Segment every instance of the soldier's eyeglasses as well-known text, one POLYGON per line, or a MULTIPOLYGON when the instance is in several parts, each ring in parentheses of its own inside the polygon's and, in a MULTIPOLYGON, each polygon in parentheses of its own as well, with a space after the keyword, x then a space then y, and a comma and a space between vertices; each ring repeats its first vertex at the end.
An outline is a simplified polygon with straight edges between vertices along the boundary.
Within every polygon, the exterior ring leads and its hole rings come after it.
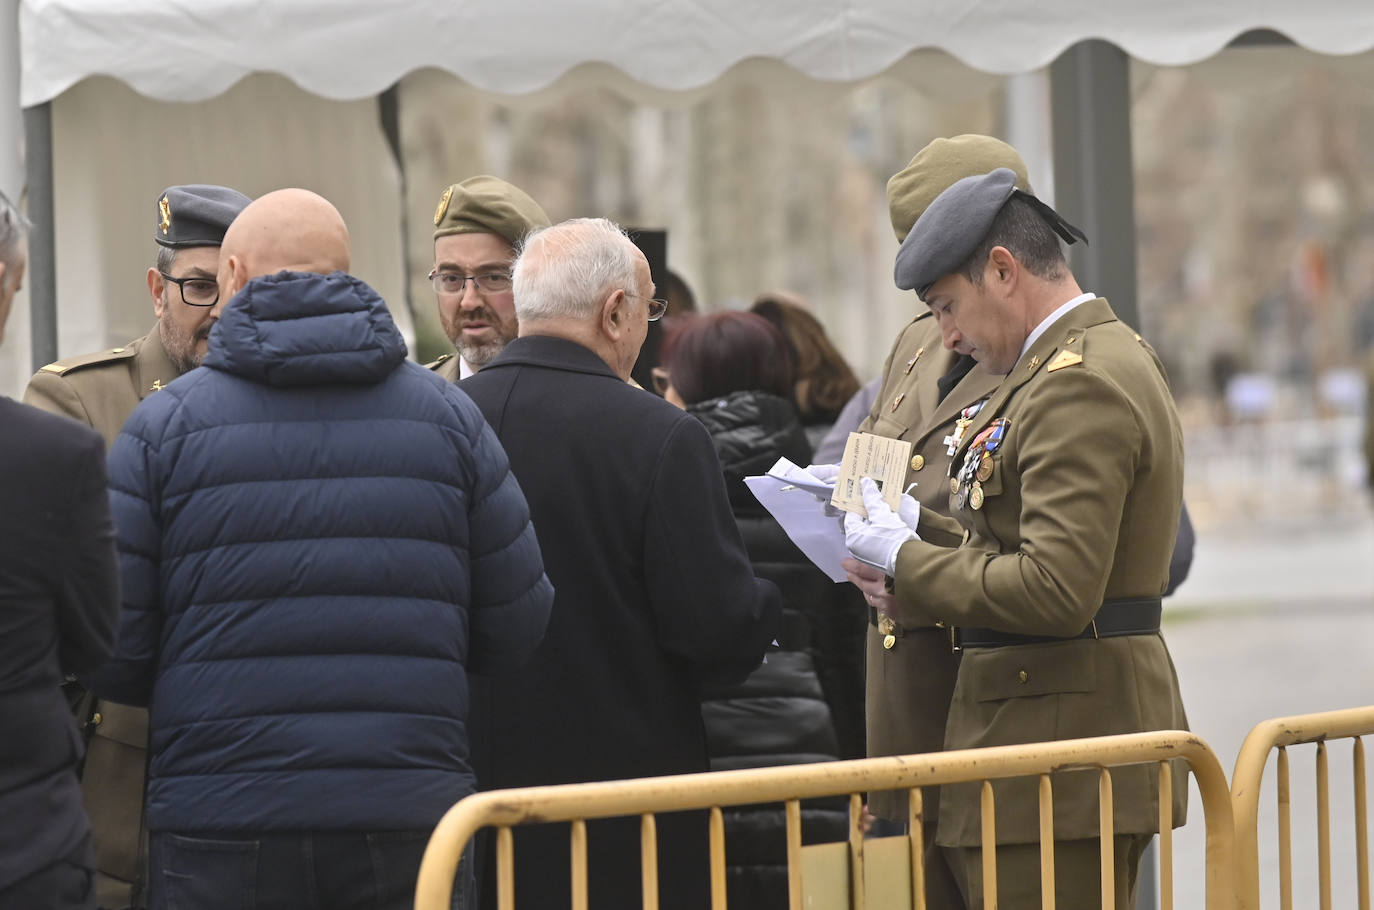
POLYGON ((646 298, 638 295, 625 292, 628 297, 644 300, 648 306, 648 321, 656 321, 663 317, 666 311, 668 304, 667 299, 655 298, 646 298))
POLYGON ((160 272, 161 276, 167 281, 177 285, 184 303, 191 306, 202 307, 213 307, 219 300, 219 290, 216 280, 200 277, 176 278, 164 272, 160 272))
POLYGON ((510 290, 513 279, 509 273, 495 272, 469 276, 456 272, 432 270, 428 276, 436 293, 446 295, 460 295, 465 292, 467 282, 471 281, 479 293, 498 293, 510 290))

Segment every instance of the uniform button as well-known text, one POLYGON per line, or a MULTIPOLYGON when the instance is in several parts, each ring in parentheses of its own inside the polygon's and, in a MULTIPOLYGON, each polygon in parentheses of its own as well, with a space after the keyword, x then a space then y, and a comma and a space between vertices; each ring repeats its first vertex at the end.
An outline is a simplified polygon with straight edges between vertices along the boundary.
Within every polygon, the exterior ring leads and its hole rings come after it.
POLYGON ((894 634, 887 634, 883 640, 883 647, 887 650, 891 650, 895 646, 896 638, 894 634))
POLYGON ((97 712, 92 715, 90 722, 92 726, 97 726, 101 724, 103 720, 103 717, 101 713, 97 712))
POLYGON ((922 470, 925 464, 925 460, 922 454, 917 454, 912 457, 910 464, 912 471, 918 471, 922 470))
POLYGON ((1021 684, 1024 684, 1028 682, 1029 675, 1028 672, 1023 669, 1018 672, 1018 679, 1021 684))

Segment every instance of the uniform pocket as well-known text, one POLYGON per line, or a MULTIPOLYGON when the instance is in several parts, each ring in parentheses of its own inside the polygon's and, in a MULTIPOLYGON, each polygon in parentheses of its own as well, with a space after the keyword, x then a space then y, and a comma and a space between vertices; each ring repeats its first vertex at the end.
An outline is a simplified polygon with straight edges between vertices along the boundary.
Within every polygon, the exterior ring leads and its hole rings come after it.
POLYGON ((988 702, 1037 696, 1092 692, 1097 689, 1096 651, 1089 640, 1033 645, 966 649, 960 674, 967 674, 968 679, 977 681, 976 701, 988 702))

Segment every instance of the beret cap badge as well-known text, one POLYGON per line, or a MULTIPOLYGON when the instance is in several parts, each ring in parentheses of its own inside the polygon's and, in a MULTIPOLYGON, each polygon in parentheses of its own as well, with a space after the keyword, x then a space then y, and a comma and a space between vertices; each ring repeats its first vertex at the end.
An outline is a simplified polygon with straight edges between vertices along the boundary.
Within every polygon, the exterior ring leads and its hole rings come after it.
POLYGON ((159 206, 160 218, 159 227, 163 235, 168 234, 171 226, 171 215, 168 197, 164 194, 159 201, 159 206))
POLYGON ((434 223, 436 227, 441 223, 451 199, 454 187, 450 186, 443 193, 436 209, 434 217, 434 223))

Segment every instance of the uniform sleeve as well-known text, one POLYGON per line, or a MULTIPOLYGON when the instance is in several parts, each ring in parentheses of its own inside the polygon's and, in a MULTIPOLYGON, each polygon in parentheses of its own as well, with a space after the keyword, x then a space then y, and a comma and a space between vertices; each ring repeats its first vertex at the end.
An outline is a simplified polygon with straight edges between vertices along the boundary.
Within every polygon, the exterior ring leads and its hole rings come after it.
POLYGON ((653 477, 646 518, 645 563, 648 594, 662 648, 697 666, 702 679, 725 682, 741 679, 760 664, 766 647, 776 636, 780 620, 780 595, 773 583, 755 577, 729 504, 719 462, 706 429, 684 413, 663 440, 653 477))
POLYGON ((108 461, 110 505, 115 527, 122 591, 122 603, 114 657, 92 678, 90 687, 102 698, 137 706, 148 705, 156 672, 164 616, 159 596, 161 535, 157 519, 158 507, 156 492, 162 488, 157 472, 156 450, 146 436, 147 424, 145 409, 139 407, 111 448, 108 461))
POLYGON ((47 412, 69 417, 89 426, 93 426, 93 421, 70 384, 60 375, 46 371, 39 371, 31 379, 24 393, 23 402, 47 412))
MULTIPOLYGON (((544 636, 555 592, 545 573, 542 558, 526 500, 510 468, 502 445, 471 402, 461 411, 473 440, 472 457, 475 482, 469 499, 471 590, 468 671, 481 674, 493 674, 519 667, 532 655, 544 636)), ((449 395, 463 395, 454 386, 449 395)))
POLYGON ((1004 555, 970 546, 947 550, 918 540, 904 546, 898 556, 895 588, 901 621, 926 624, 940 620, 964 626, 988 627, 1019 634, 1070 636, 1082 632, 1100 606, 1115 552, 1124 508, 1140 453, 1143 433, 1137 412, 1116 386, 1087 368, 1063 370, 1021 390, 1027 399, 1012 430, 1017 436, 1015 454, 1021 500, 1019 548, 1004 555))
POLYGON ((119 581, 113 528, 109 505, 103 441, 93 432, 82 431, 84 443, 78 451, 67 482, 68 502, 64 512, 66 524, 62 564, 55 582, 57 615, 59 630, 59 658, 64 672, 84 674, 97 669, 111 654, 119 608, 119 581))

